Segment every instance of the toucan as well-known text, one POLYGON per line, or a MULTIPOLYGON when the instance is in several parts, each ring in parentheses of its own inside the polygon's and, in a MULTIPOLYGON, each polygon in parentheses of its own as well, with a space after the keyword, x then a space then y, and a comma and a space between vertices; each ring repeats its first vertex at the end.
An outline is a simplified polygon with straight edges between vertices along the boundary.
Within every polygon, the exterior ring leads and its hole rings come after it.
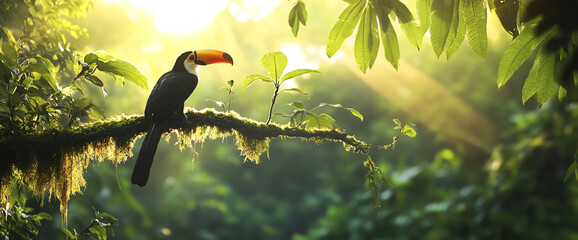
POLYGON ((173 68, 161 76, 153 88, 147 102, 145 109, 145 121, 149 126, 148 131, 140 149, 134 168, 131 180, 133 184, 143 187, 147 183, 155 153, 162 134, 166 128, 168 121, 176 116, 180 116, 185 123, 187 119, 183 111, 185 101, 195 89, 198 83, 199 75, 197 70, 198 66, 202 66, 217 63, 228 63, 233 65, 233 59, 229 54, 219 50, 209 49, 202 49, 200 50, 184 52, 177 58, 173 68))

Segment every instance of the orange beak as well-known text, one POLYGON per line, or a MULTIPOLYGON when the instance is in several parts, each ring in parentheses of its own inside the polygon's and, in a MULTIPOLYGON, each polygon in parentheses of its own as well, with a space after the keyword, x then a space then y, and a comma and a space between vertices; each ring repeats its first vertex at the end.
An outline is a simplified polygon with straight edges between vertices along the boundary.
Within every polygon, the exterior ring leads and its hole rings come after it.
POLYGON ((216 63, 229 63, 233 66, 233 60, 231 56, 227 53, 219 50, 211 49, 202 49, 194 51, 193 52, 192 54, 196 54, 195 63, 199 65, 208 65, 216 63))

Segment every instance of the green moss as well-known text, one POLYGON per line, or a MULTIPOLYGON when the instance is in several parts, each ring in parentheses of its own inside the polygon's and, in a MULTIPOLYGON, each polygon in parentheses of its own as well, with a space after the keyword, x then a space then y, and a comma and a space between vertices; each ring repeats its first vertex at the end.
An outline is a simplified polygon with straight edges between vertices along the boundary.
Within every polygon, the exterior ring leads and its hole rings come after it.
MULTIPOLYGON (((60 201, 62 215, 67 216, 67 203, 71 195, 79 193, 86 183, 83 177, 84 170, 93 162, 108 159, 117 164, 123 163, 132 154, 131 150, 137 138, 143 135, 149 129, 142 116, 126 116, 122 115, 112 119, 88 124, 69 130, 25 134, 0 138, 0 195, 0 202, 4 203, 8 200, 10 185, 16 182, 26 183, 35 195, 42 195, 46 191, 60 201)), ((170 127, 166 132, 176 132, 180 149, 187 148, 194 149, 195 143, 202 143, 206 140, 235 136, 237 147, 244 158, 258 164, 261 155, 268 150, 270 139, 278 137, 289 138, 300 138, 306 141, 331 141, 342 142, 346 150, 353 150, 368 156, 368 151, 372 146, 335 129, 308 130, 299 128, 291 128, 274 124, 266 124, 242 117, 233 112, 219 113, 209 109, 199 111, 186 110, 189 123, 185 125, 178 119, 168 123, 170 127)), ((375 166, 368 157, 371 166, 375 166)))

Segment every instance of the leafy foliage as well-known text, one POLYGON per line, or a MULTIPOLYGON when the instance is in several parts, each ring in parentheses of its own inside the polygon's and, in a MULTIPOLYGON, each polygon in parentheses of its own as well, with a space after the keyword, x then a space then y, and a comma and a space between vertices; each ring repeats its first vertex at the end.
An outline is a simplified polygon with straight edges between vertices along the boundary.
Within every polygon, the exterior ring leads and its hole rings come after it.
POLYGON ((38 234, 38 230, 41 225, 41 221, 46 220, 52 220, 51 216, 45 212, 33 213, 34 209, 32 208, 22 207, 20 202, 14 202, 13 205, 8 204, 7 208, 0 208, 0 236, 3 239, 35 239, 38 234))
POLYGON ((112 227, 118 225, 118 220, 113 216, 107 213, 95 211, 95 216, 89 225, 85 229, 78 233, 74 229, 71 231, 65 228, 61 228, 61 231, 65 234, 67 238, 75 240, 90 240, 95 239, 102 240, 106 240, 109 234, 113 237, 115 236, 114 231, 112 227))
POLYGON ((304 125, 306 129, 332 129, 337 127, 335 119, 329 115, 325 113, 317 114, 313 112, 319 108, 326 107, 330 107, 347 110, 353 115, 363 121, 363 115, 356 110, 352 108, 343 107, 341 104, 332 104, 322 103, 318 106, 308 110, 305 107, 303 103, 298 101, 288 104, 295 110, 290 114, 275 114, 285 117, 289 117, 289 127, 300 127, 304 125))
POLYGON ((296 4, 294 6, 290 11, 288 19, 288 22, 294 36, 297 37, 299 30, 300 23, 304 25, 302 26, 306 26, 306 24, 308 16, 307 11, 303 2, 304 1, 298 0, 296 4))
MULTIPOLYGON (((41 1, 38 5, 24 0, 20 6, 15 2, 13 7, 22 7, 26 8, 27 14, 23 20, 24 27, 22 31, 2 27, 2 50, 0 54, 0 89, 0 131, 4 133, 39 131, 50 129, 62 129, 69 128, 81 121, 104 118, 104 111, 99 107, 93 104, 90 98, 81 97, 84 93, 83 86, 77 79, 104 89, 104 83, 93 73, 97 70, 110 74, 116 78, 121 78, 131 81, 144 88, 147 83, 146 78, 131 64, 103 52, 87 54, 81 62, 79 56, 70 46, 67 40, 68 36, 78 37, 86 34, 84 30, 77 26, 70 23, 66 17, 75 17, 84 12, 77 7, 87 5, 88 1, 73 1, 67 4, 56 1, 41 1)), ((5 16, 13 19, 15 13, 8 11, 5 16)))
POLYGON ((316 70, 306 69, 296 69, 284 74, 284 71, 287 64, 287 57, 281 52, 271 52, 264 55, 261 60, 262 65, 264 66, 268 73, 268 76, 266 76, 255 74, 247 76, 244 83, 244 90, 256 80, 260 80, 264 82, 269 82, 273 84, 274 88, 274 92, 271 105, 270 104, 269 116, 266 122, 267 124, 270 123, 273 112, 273 108, 277 97, 279 93, 286 92, 296 92, 304 95, 308 97, 308 94, 300 89, 296 88, 282 89, 280 92, 280 88, 283 82, 300 76, 305 74, 312 73, 320 73, 316 70))
POLYGON ((326 52, 328 57, 332 57, 341 47, 345 39, 351 36, 357 27, 357 33, 354 46, 355 59, 360 70, 365 72, 372 67, 376 60, 379 49, 379 38, 381 37, 385 59, 391 63, 394 68, 398 68, 400 56, 399 44, 391 19, 395 19, 412 45, 419 49, 425 32, 429 31, 432 47, 438 58, 445 53, 448 59, 455 54, 466 37, 473 50, 484 59, 487 49, 487 38, 486 31, 488 7, 495 12, 506 31, 515 38, 504 54, 499 65, 498 86, 502 86, 518 71, 520 76, 526 76, 522 99, 524 103, 533 95, 537 95, 537 104, 542 105, 555 94, 562 100, 570 89, 575 89, 578 84, 575 51, 578 47, 577 42, 578 27, 574 24, 578 19, 566 9, 575 9, 578 5, 575 1, 565 0, 551 4, 542 0, 529 1, 525 0, 417 0, 416 5, 418 20, 402 1, 356 0, 350 2, 349 6, 344 9, 330 32, 326 52), (526 60, 535 62, 528 63, 531 68, 520 68, 526 60), (561 78, 553 82, 552 78, 561 78), (520 25, 523 30, 520 34, 520 25))
POLYGON ((232 98, 231 100, 232 94, 236 94, 235 93, 233 90, 234 83, 234 79, 230 79, 232 80, 227 81, 227 87, 220 88, 226 90, 228 95, 227 96, 227 103, 224 103, 224 102, 212 99, 207 99, 207 101, 210 101, 216 104, 221 108, 223 112, 228 112, 231 110, 232 98))
MULTIPOLYGON (((103 82, 95 74, 96 70, 112 75, 120 82, 128 80, 146 89, 147 79, 131 64, 101 51, 87 54, 83 59, 72 46, 71 40, 87 36, 86 30, 72 23, 70 19, 83 16, 90 3, 86 0, 60 1, 47 0, 43 1, 8 1, 0 3, 0 40, 1 44, 0 63, 0 133, 2 142, 6 142, 13 138, 35 133, 65 131, 91 119, 103 119, 105 115, 104 111, 93 103, 92 99, 83 95, 90 85, 101 88, 106 95, 103 82)), ((78 169, 78 163, 66 157, 60 158, 62 152, 43 158, 31 157, 35 154, 28 149, 17 152, 20 157, 10 156, 15 162, 4 161, 8 156, 2 156, 4 166, 1 172, 2 195, 0 201, 7 202, 8 188, 13 185, 27 182, 37 195, 47 190, 60 200, 62 216, 66 217, 69 196, 79 191, 83 181, 73 169, 78 169), (48 174, 34 175, 39 169, 52 171, 48 174), (10 182, 8 176, 13 176, 14 182, 10 182), (38 168, 34 171, 30 171, 31 166, 38 168), (37 177, 25 179, 33 175, 37 177)), ((27 223, 33 233, 32 225, 27 223)))

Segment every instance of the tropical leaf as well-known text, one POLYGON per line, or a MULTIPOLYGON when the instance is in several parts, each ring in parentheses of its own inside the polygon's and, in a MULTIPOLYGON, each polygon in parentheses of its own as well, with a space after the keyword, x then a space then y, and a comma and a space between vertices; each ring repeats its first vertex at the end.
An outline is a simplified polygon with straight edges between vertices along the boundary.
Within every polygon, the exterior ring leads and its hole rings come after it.
POLYGON ((263 66, 264 66, 268 73, 268 74, 273 81, 277 83, 281 77, 285 68, 287 64, 287 58, 282 52, 278 51, 274 52, 271 52, 267 53, 262 57, 261 62, 263 66))
POLYGON ((287 88, 289 89, 284 89, 280 91, 283 92, 294 92, 299 93, 307 97, 308 98, 309 98, 309 94, 306 92, 305 92, 298 88, 287 88))
POLYGON ((343 109, 348 111, 353 115, 357 117, 362 121, 363 121, 363 115, 356 110, 352 108, 345 107, 340 104, 333 104, 323 103, 318 106, 320 107, 327 106, 335 108, 343 109))
POLYGON ((110 75, 114 77, 118 82, 123 83, 127 81, 135 83, 139 87, 146 89, 148 88, 148 82, 145 76, 133 65, 129 62, 119 59, 103 51, 98 51, 96 52, 85 55, 84 62, 90 65, 94 63, 97 69, 110 75))
POLYGON ((400 51, 397 36, 388 16, 391 10, 384 7, 375 10, 379 20, 381 32, 381 37, 382 43, 384 47, 384 53, 385 57, 392 65, 396 69, 398 68, 400 56, 400 51))
POLYGON ((525 30, 516 38, 511 42, 509 46, 505 51, 500 61, 498 69, 498 87, 503 86, 512 76, 516 71, 534 52, 540 43, 544 41, 549 34, 550 33, 545 33, 538 36, 534 35, 534 29, 537 25, 538 19, 535 19, 527 23, 525 30))
POLYGON ((361 71, 366 72, 367 68, 371 68, 376 59, 379 48, 379 35, 376 16, 374 12, 372 7, 369 7, 364 10, 363 16, 359 25, 355 42, 354 49, 354 54, 357 64, 361 71))
POLYGON ((465 25, 463 17, 456 20, 458 21, 458 25, 456 34, 451 43, 447 48, 446 51, 446 57, 448 61, 452 55, 455 54, 463 42, 465 38, 466 34, 466 25, 465 25))
POLYGON ((321 73, 317 70, 307 69, 297 69, 283 75, 279 81, 282 82, 286 81, 287 80, 292 79, 305 74, 312 73, 321 73))
POLYGON ((390 0, 391 4, 399 22, 401 27, 411 44, 415 46, 418 49, 420 49, 424 32, 420 30, 420 27, 415 19, 407 7, 403 3, 398 0, 390 0))
POLYGON ((417 12, 419 17, 419 25, 421 33, 419 34, 423 37, 429 28, 430 27, 430 23, 431 13, 430 14, 432 0, 417 0, 416 3, 417 12))
POLYGON ((431 37, 432 47, 438 58, 443 52, 451 43, 457 32, 459 14, 456 14, 458 5, 458 0, 433 0, 431 7, 431 22, 430 31, 431 37))
POLYGON ((256 74, 251 75, 247 76, 244 82, 243 89, 244 90, 251 84, 255 81, 257 80, 261 80, 265 82, 271 82, 273 81, 271 78, 264 76, 256 74))
POLYGON ((301 2, 299 1, 290 11, 288 18, 288 22, 290 27, 291 27, 293 35, 296 37, 298 33, 299 29, 299 20, 297 16, 298 6, 301 2))
POLYGON ((298 102, 294 102, 290 104, 289 105, 294 108, 298 110, 304 110, 304 104, 302 102, 296 101, 298 102))
POLYGON ((486 6, 483 1, 475 0, 466 0, 464 3, 462 8, 464 20, 466 27, 466 32, 469 44, 476 53, 481 57, 485 58, 487 49, 487 35, 486 31, 487 17, 487 11, 486 6))
POLYGON ((340 49, 345 39, 351 36, 359 20, 366 5, 366 0, 359 0, 347 7, 341 14, 336 23, 332 29, 330 33, 326 51, 327 56, 330 58, 340 49))

